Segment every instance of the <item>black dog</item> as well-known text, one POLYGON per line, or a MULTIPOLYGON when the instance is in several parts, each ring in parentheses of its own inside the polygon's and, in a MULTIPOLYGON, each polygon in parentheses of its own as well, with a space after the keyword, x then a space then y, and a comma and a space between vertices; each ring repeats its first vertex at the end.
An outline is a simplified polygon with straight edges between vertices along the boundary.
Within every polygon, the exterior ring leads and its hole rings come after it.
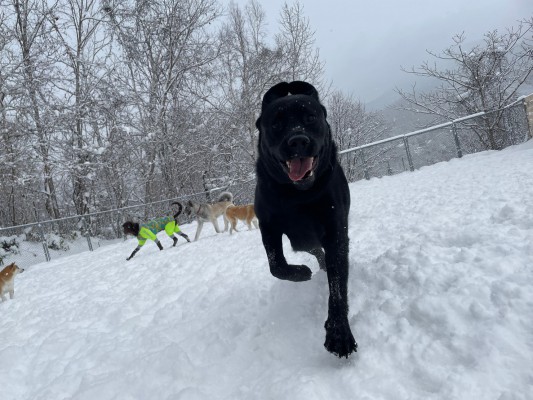
POLYGON ((316 257, 321 268, 326 270, 329 284, 329 302, 328 317, 325 325, 326 333, 325 348, 340 357, 346 357, 358 348, 351 332, 348 320, 347 282, 348 278, 348 215, 350 203, 350 196, 346 177, 337 160, 337 151, 326 117, 326 109, 320 102, 316 88, 305 82, 295 81, 290 83, 282 82, 272 87, 263 97, 261 114, 256 123, 259 132, 258 157, 256 168, 257 182, 255 197, 255 211, 259 220, 259 225, 271 272, 277 278, 297 282, 311 279, 312 272, 306 265, 289 265, 284 256, 282 246, 282 235, 287 234, 294 251, 307 251, 316 257))

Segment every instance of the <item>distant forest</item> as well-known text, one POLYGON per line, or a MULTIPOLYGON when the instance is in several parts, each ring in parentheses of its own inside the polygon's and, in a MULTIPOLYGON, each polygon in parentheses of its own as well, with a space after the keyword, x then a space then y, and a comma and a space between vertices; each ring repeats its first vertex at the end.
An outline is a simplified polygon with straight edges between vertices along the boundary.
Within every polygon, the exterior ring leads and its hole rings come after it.
MULTIPOLYGON (((279 81, 306 80, 318 87, 327 108, 332 131, 341 149, 368 143, 392 135, 391 127, 380 112, 370 112, 350 94, 335 90, 324 78, 325 65, 315 44, 314 33, 301 2, 286 4, 280 9, 276 32, 267 31, 266 16, 259 2, 253 0, 243 7, 233 4, 226 10, 217 0, 105 0, 59 0, 53 3, 39 0, 0 0, 0 226, 6 227, 41 220, 52 219, 139 204, 251 182, 246 196, 252 196, 257 135, 255 124, 264 91, 279 81)), ((364 178, 359 159, 353 158, 348 173, 350 181, 364 178)), ((510 59, 506 53, 499 58, 500 72, 504 71, 510 59)), ((383 151, 378 151, 368 159, 383 163, 383 151)), ((477 96, 472 90, 461 99, 464 105, 477 96)), ((454 113, 465 115, 470 108, 454 105, 454 113)), ((517 42, 528 46, 531 55, 531 42, 523 34, 517 42)), ((478 62, 484 69, 493 59, 486 57, 478 62)), ((433 120, 446 119, 449 115, 436 113, 433 120)), ((522 31, 529 29, 526 21, 521 26, 522 31)), ((482 107, 495 106, 489 102, 482 107)))

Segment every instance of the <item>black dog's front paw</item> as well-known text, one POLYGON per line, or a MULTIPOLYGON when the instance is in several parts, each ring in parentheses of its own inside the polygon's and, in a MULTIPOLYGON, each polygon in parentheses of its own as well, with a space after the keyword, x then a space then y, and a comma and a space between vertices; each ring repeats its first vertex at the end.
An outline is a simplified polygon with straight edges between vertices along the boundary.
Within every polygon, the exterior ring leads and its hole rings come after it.
POLYGON ((283 267, 272 269, 271 267, 271 274, 279 279, 291 281, 296 282, 306 281, 311 279, 312 273, 311 269, 305 265, 291 265, 289 264, 283 267))
POLYGON ((336 355, 340 358, 345 357, 347 358, 351 353, 357 351, 357 344, 352 334, 349 324, 347 320, 341 321, 332 321, 328 319, 325 324, 326 334, 326 339, 324 345, 328 351, 336 355))

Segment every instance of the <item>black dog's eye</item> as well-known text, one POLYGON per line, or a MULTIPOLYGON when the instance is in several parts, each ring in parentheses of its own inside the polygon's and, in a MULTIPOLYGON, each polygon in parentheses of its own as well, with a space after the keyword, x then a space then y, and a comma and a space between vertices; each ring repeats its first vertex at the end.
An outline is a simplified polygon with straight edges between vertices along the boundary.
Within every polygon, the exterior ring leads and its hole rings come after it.
POLYGON ((283 119, 281 115, 279 114, 277 115, 276 115, 272 122, 272 124, 271 126, 273 130, 279 130, 283 128, 283 119))
POLYGON ((304 123, 306 124, 310 124, 314 123, 317 119, 316 115, 312 114, 309 114, 304 117, 304 123))

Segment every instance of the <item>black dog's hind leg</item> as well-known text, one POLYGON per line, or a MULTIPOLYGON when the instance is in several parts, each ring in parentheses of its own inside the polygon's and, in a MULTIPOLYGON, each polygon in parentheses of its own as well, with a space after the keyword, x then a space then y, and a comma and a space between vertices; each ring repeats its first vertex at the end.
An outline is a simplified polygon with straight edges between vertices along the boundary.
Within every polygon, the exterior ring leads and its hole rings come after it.
POLYGON ((324 251, 320 248, 316 248, 309 251, 307 252, 314 256, 315 256, 319 264, 320 269, 326 271, 326 263, 324 251))
POLYGON ((272 275, 279 279, 297 282, 311 279, 312 271, 305 265, 294 265, 288 264, 283 254, 282 241, 282 234, 279 232, 272 232, 265 225, 260 223, 261 234, 264 247, 266 251, 270 269, 272 275))
MULTIPOLYGON (((190 244, 191 241, 188 236, 189 235, 184 234, 186 233, 181 232, 177 232, 177 234, 181 236, 187 240, 187 242, 189 242, 190 244)), ((177 242, 177 239, 176 240, 177 242)))

